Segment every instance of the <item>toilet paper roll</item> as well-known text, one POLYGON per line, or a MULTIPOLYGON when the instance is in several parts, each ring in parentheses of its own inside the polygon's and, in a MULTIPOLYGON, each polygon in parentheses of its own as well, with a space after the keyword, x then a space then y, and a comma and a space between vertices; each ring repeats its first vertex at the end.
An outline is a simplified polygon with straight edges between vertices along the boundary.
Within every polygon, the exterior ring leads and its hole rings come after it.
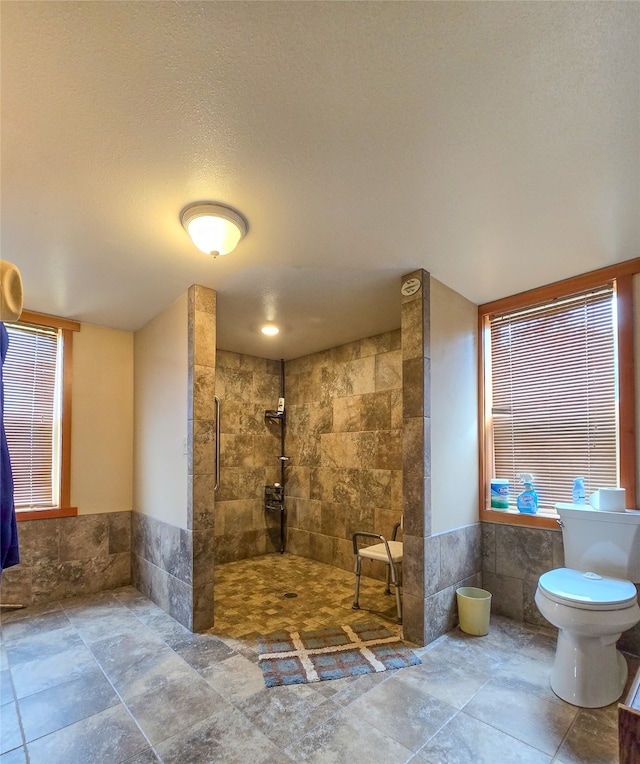
POLYGON ((624 512, 626 508, 626 493, 624 488, 612 487, 604 487, 599 489, 590 496, 589 501, 590 505, 595 509, 606 511, 615 511, 624 512))

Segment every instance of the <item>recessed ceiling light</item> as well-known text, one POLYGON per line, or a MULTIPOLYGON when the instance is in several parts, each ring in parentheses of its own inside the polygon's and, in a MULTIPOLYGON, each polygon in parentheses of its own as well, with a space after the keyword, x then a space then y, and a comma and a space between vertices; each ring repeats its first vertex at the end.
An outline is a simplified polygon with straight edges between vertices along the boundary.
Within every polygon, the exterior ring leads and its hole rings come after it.
POLYGON ((279 332, 279 328, 276 326, 269 324, 270 325, 265 325, 261 327, 261 332, 268 336, 276 336, 279 332))

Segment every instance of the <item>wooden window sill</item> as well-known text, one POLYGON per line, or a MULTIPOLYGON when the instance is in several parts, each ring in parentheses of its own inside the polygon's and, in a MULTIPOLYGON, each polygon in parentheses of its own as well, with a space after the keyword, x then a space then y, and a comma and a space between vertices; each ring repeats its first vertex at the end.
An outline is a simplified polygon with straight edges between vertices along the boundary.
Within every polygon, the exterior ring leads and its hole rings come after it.
POLYGON ((546 513, 539 513, 535 515, 531 515, 520 513, 516 510, 512 510, 502 511, 489 508, 485 508, 480 510, 480 519, 481 521, 541 528, 560 530, 558 522, 558 515, 552 512, 546 513))
POLYGON ((24 509, 16 509, 16 517, 17 521, 37 520, 42 519, 48 519, 66 517, 75 517, 78 513, 77 507, 68 507, 63 508, 24 509))

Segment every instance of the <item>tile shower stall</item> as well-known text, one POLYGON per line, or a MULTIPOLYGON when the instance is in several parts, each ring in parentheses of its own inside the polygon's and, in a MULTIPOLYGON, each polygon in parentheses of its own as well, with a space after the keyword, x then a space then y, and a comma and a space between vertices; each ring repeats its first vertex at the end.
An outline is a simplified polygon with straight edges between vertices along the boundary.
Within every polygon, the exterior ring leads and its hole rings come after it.
MULTIPOLYGON (((284 363, 286 430, 286 552, 351 571, 353 564, 351 535, 356 529, 387 534, 404 514, 403 600, 405 636, 417 643, 427 643, 455 625, 455 587, 482 584, 482 533, 477 518, 477 483, 472 480, 465 501, 448 503, 441 493, 449 463, 463 463, 472 470, 477 468, 475 365, 476 308, 420 270, 406 276, 421 282, 421 289, 401 299, 401 328, 284 363), (471 434, 465 451, 456 430, 455 416, 463 417, 471 434), (459 502, 467 506, 462 521, 455 514, 459 502), (457 387, 464 384, 463 403, 457 387)), ((34 581, 44 581, 33 595, 23 574, 22 589, 25 605, 126 584, 128 569, 123 560, 130 552, 132 584, 184 625, 195 631, 211 627, 215 615, 215 566, 280 551, 280 516, 264 507, 264 486, 280 481, 281 424, 265 418, 265 411, 275 409, 281 393, 281 362, 236 353, 216 346, 216 292, 194 286, 134 336, 134 509, 109 522, 111 536, 99 548, 108 560, 92 564, 90 581, 77 576, 65 587, 53 580, 61 565, 44 565, 37 554, 29 555, 34 581), (117 576, 109 575, 110 563, 118 562, 117 576), (220 399, 220 419, 216 422, 215 397, 220 399), (216 473, 216 440, 219 446, 219 477, 216 473), (130 514, 130 534, 121 528, 130 514)), ((80 517, 69 519, 69 525, 90 523, 80 517)), ((382 577, 384 571, 368 569, 365 574, 382 577)))
MULTIPOLYGON (((431 533, 431 408, 430 363, 432 317, 430 311, 431 277, 422 270, 409 276, 419 279, 423 288, 402 300, 401 328, 284 363, 286 482, 286 552, 351 571, 353 564, 351 535, 356 529, 388 534, 404 513, 405 560, 403 569, 406 636, 417 643, 427 642, 448 630, 455 622, 455 586, 481 584, 481 524, 469 521, 447 531, 431 533)), ((194 285, 183 304, 171 308, 187 314, 188 399, 189 453, 186 518, 181 528, 154 510, 134 510, 132 583, 184 624, 195 630, 210 627, 214 618, 214 566, 280 551, 280 512, 265 509, 264 488, 280 480, 281 423, 264 416, 266 411, 275 409, 282 391, 281 362, 254 357, 216 347, 216 297, 213 291, 194 285), (215 466, 215 396, 220 400, 219 439, 219 476, 215 466)), ((468 336, 475 336, 475 309, 469 304, 468 336)), ((147 391, 163 370, 156 368, 152 377, 140 381, 147 391)), ((383 576, 385 572, 367 569, 367 575, 383 576)), ((168 337, 161 335, 164 352, 168 337)))

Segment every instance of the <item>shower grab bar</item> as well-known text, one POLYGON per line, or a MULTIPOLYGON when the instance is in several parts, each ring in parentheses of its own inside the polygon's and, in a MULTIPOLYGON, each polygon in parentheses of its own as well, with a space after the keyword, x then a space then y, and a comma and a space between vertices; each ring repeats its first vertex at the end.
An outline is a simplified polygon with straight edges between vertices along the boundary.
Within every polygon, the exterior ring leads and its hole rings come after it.
POLYGON ((215 479, 214 492, 218 492, 220 485, 220 405, 221 401, 218 396, 214 396, 216 407, 216 432, 215 436, 216 440, 215 445, 215 479))

